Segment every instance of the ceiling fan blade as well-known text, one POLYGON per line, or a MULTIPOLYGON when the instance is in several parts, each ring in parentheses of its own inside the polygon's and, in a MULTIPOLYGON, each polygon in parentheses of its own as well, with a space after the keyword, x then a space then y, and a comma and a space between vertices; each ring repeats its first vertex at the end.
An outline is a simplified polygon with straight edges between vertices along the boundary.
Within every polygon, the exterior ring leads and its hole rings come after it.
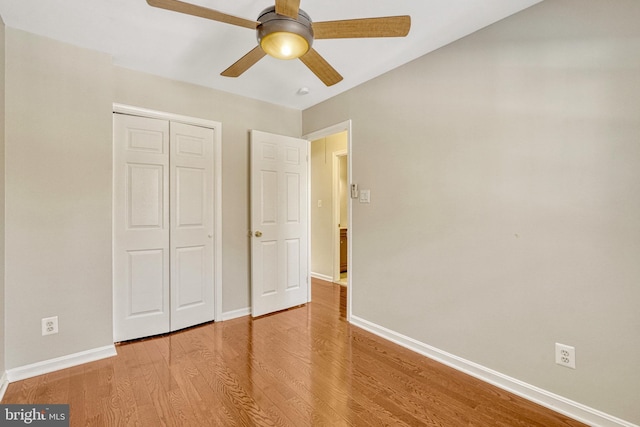
POLYGON ((397 16, 346 20, 315 22, 312 25, 315 39, 356 38, 385 37, 403 37, 408 34, 411 26, 411 20, 410 16, 405 15, 397 16))
POLYGON ((259 45, 258 45, 229 67, 221 73, 222 76, 229 77, 238 77, 246 71, 255 64, 266 55, 266 54, 259 45))
POLYGON ((251 29, 255 29, 259 24, 259 22, 246 19, 227 14, 211 9, 177 0, 147 0, 147 3, 151 6, 200 17, 216 21, 251 29))
POLYGON ((326 86, 331 86, 343 80, 343 78, 318 52, 311 48, 307 53, 299 58, 326 86))
POLYGON ((300 0, 276 0, 275 5, 275 10, 277 14, 286 16, 294 19, 298 19, 298 15, 300 0))

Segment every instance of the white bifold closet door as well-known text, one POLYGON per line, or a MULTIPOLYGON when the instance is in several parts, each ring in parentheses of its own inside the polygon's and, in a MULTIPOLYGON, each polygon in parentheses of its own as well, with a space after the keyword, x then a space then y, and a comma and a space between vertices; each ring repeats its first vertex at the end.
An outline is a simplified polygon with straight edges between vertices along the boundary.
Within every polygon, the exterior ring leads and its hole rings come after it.
POLYGON ((164 120, 125 115, 115 113, 114 118, 114 341, 119 342, 163 333, 214 320, 214 133, 212 129, 164 120))

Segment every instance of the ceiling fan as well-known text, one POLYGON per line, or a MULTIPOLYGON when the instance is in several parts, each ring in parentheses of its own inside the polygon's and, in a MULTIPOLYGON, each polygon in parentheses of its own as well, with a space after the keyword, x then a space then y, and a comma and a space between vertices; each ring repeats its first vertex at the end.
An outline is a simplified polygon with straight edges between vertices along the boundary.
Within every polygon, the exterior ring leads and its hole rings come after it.
POLYGON ((411 24, 410 15, 317 22, 312 22, 308 14, 299 8, 300 0, 275 0, 275 5, 264 9, 255 21, 238 17, 200 6, 176 0, 146 0, 152 6, 256 30, 258 45, 220 74, 229 77, 238 77, 261 59, 267 54, 279 59, 292 59, 299 58, 326 86, 331 86, 344 79, 312 46, 314 39, 392 37, 403 37, 408 34, 411 24))

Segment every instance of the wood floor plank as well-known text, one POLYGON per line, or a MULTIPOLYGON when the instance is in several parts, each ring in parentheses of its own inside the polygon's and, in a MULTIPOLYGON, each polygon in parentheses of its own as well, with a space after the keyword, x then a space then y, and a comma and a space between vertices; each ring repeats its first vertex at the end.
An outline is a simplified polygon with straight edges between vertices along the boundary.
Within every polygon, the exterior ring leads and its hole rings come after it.
POLYGON ((583 427, 580 423, 384 340, 346 322, 346 293, 344 287, 312 279, 313 303, 256 319, 246 317, 219 323, 210 323, 169 334, 117 345, 118 356, 9 384, 2 403, 70 403, 71 426, 390 426, 472 426, 583 427))
POLYGON ((27 379, 9 385, 3 398, 2 403, 9 404, 18 404, 24 402, 35 402, 37 398, 38 388, 39 384, 44 378, 44 376, 39 376, 27 379))
POLYGON ((68 369, 69 373, 69 381, 68 400, 59 403, 68 403, 70 410, 70 422, 74 425, 81 425, 84 419, 85 409, 85 374, 84 376, 86 365, 80 365, 68 369))
POLYGON ((135 393, 133 385, 133 380, 129 374, 127 367, 126 359, 122 357, 114 358, 114 383, 116 391, 111 397, 110 402, 112 406, 117 412, 115 419, 119 425, 130 426, 141 425, 136 408, 136 404, 135 393))
POLYGON ((328 417, 327 421, 331 425, 344 423, 344 418, 334 411, 323 396, 314 391, 314 385, 317 391, 323 389, 322 385, 314 384, 313 377, 314 371, 310 369, 308 363, 299 356, 291 356, 289 349, 273 338, 270 332, 272 328, 271 324, 266 318, 262 318, 260 324, 254 321, 254 326, 251 330, 252 338, 246 335, 248 341, 252 343, 251 349, 246 352, 255 360, 263 362, 273 368, 273 372, 277 376, 275 381, 282 387, 287 387, 299 396, 308 405, 313 409, 309 416, 317 422, 322 422, 323 418, 328 417))
MULTIPOLYGON (((243 365, 247 367, 251 376, 251 382, 260 389, 265 390, 268 397, 275 405, 286 408, 286 417, 295 425, 332 425, 334 421, 315 411, 313 404, 299 398, 299 393, 291 382, 281 377, 282 373, 291 370, 279 366, 274 358, 283 361, 278 353, 279 349, 275 346, 271 347, 266 355, 252 345, 250 348, 236 350, 244 350, 245 358, 239 358, 233 359, 237 365, 233 368, 240 371, 243 365)), ((223 353, 224 360, 229 360, 229 356, 223 353)))

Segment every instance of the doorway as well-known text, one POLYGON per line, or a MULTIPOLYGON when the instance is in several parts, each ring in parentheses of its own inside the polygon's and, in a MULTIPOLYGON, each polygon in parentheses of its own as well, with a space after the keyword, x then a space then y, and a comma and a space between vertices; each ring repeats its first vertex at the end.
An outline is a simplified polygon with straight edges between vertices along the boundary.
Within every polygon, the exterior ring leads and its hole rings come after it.
POLYGON ((346 319, 350 320, 351 309, 352 279, 353 274, 351 250, 351 199, 349 195, 349 187, 351 180, 351 158, 350 154, 351 138, 351 122, 347 121, 303 136, 311 142, 311 162, 310 231, 310 245, 309 257, 310 275, 314 278, 342 285, 340 290, 346 297, 346 319))

